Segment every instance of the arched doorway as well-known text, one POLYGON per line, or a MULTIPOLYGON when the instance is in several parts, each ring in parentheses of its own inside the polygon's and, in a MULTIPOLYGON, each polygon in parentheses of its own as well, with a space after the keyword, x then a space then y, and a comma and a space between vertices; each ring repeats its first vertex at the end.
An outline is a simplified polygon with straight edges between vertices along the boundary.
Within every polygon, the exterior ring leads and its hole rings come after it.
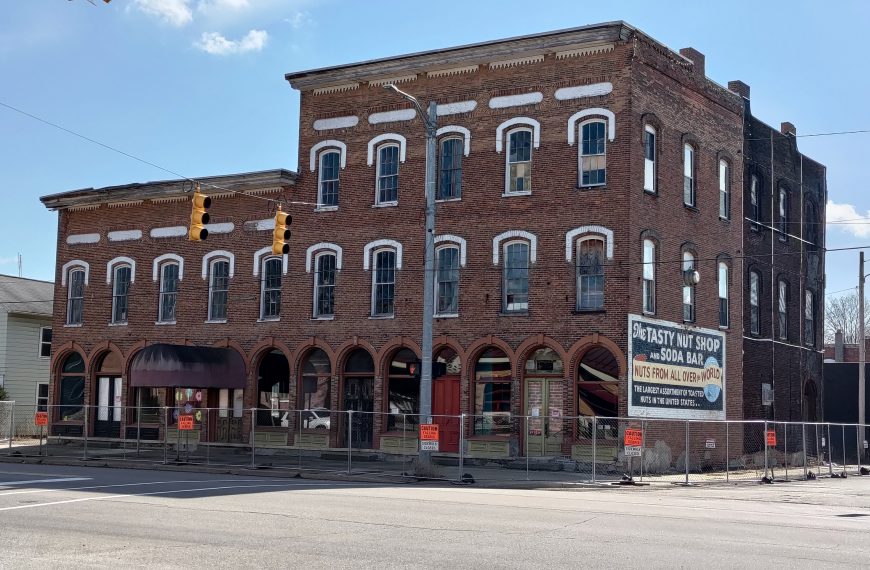
POLYGON ((619 413, 619 363, 610 350, 602 346, 593 346, 582 355, 578 364, 576 389, 578 416, 582 416, 578 422, 578 439, 593 439, 593 428, 592 415, 597 417, 597 432, 596 437, 599 443, 608 440, 618 440, 619 432, 618 421, 606 419, 618 417, 619 413))
POLYGON ((817 392, 815 384, 812 380, 805 380, 803 399, 803 421, 813 423, 817 421, 817 392))
POLYGON ((327 432, 330 428, 330 404, 331 364, 328 356, 322 349, 316 348, 307 353, 302 365, 298 390, 298 406, 301 411, 301 430, 314 430, 321 433, 327 432))
POLYGON ((419 357, 410 349, 402 348, 395 352, 389 360, 389 365, 386 382, 387 406, 389 413, 387 420, 386 431, 409 431, 415 435, 419 425, 420 365, 419 357))
POLYGON ((373 440, 374 370, 374 363, 370 354, 365 349, 356 349, 348 357, 345 363, 343 373, 343 409, 358 412, 353 414, 352 429, 352 438, 348 441, 347 427, 345 422, 341 437, 345 447, 352 447, 360 449, 371 449, 373 440))
POLYGON ((93 432, 95 437, 119 438, 122 414, 122 377, 123 363, 120 355, 113 351, 109 351, 102 357, 96 371, 95 378, 94 402, 96 406, 93 423, 93 432))
POLYGON ((524 368, 525 403, 524 414, 526 418, 526 435, 525 448, 528 456, 549 456, 560 455, 563 436, 563 417, 565 405, 564 369, 562 359, 553 349, 545 347, 533 352, 526 361, 524 368))
POLYGON ((461 359, 454 349, 446 347, 437 352, 433 360, 433 421, 439 425, 439 450, 443 452, 452 453, 458 452, 459 448, 460 423, 458 417, 461 413, 460 388, 461 359))
POLYGON ((56 435, 81 436, 83 432, 82 422, 84 418, 85 364, 82 356, 78 352, 73 352, 66 357, 60 369, 60 376, 57 399, 58 403, 56 422, 52 427, 52 432, 56 435))
POLYGON ((272 350, 264 355, 261 359, 258 367, 256 427, 289 427, 290 387, 289 363, 285 355, 279 350, 272 350))

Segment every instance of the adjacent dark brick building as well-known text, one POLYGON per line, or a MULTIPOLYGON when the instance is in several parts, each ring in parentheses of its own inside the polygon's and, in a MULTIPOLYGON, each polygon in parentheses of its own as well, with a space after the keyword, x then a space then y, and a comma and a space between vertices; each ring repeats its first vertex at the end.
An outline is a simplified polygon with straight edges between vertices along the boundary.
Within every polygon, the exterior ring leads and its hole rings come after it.
MULTIPOLYGON (((385 449, 398 447, 396 413, 414 411, 421 316, 425 145, 422 126, 408 102, 382 86, 392 82, 424 102, 438 102, 439 177, 436 231, 439 250, 435 412, 478 415, 466 425, 470 455, 581 454, 589 428, 564 416, 626 415, 627 335, 629 313, 721 331, 726 337, 726 412, 729 419, 760 416, 755 389, 744 389, 744 350, 756 350, 744 337, 739 316, 745 290, 744 247, 762 248, 771 231, 754 231, 743 219, 749 158, 765 148, 754 140, 765 127, 749 116, 748 100, 706 78, 702 53, 689 49, 676 53, 628 25, 617 22, 292 74, 286 79, 301 92, 299 172, 272 171, 199 180, 213 200, 211 235, 202 243, 186 241, 190 183, 177 181, 75 191, 42 198, 46 206, 59 210, 57 297, 54 335, 52 401, 133 404, 141 397, 127 387, 132 364, 140 350, 154 343, 228 347, 242 355, 247 375, 243 392, 204 391, 203 402, 226 409, 259 407, 257 435, 269 444, 320 447, 346 445, 340 424, 282 416, 282 410, 310 408, 351 409, 376 412, 357 445, 385 449), (230 192, 288 201, 293 218, 290 255, 270 261, 272 202, 230 192), (506 414, 552 416, 548 429, 523 428, 504 419, 506 414), (690 258, 701 278, 691 291, 685 290, 683 268, 690 258)), ((81 433, 84 418, 73 404, 53 416, 53 432, 81 433)), ((223 440, 246 440, 250 420, 208 431, 223 440)), ((134 418, 110 409, 99 428, 115 435, 134 418)), ((771 374, 772 360, 752 357, 753 386, 771 374)), ((778 376, 800 374, 797 361, 777 352, 778 376)), ((819 182, 816 216, 823 215, 824 171, 819 169, 819 182)), ((822 299, 820 248, 812 285, 822 299)), ((156 404, 172 403, 171 396, 158 391, 145 396, 156 404)), ((796 255, 788 270, 810 275, 796 255)), ((795 239, 773 246, 780 252, 795 247, 795 239)), ((794 312, 793 333, 799 340, 801 319, 794 312)), ((790 397, 780 380, 775 393, 790 397)), ((773 180, 795 175, 786 169, 773 180)))

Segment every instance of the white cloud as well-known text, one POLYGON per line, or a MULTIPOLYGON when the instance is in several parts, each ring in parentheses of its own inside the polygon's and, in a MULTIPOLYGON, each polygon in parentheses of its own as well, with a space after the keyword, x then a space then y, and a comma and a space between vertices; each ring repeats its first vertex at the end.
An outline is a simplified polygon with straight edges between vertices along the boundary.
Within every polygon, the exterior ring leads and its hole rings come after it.
POLYGON ((295 29, 299 29, 314 22, 308 13, 303 11, 299 11, 301 12, 297 12, 290 17, 284 19, 284 22, 288 23, 295 29))
POLYGON ((256 51, 261 51, 266 45, 268 38, 267 32, 263 30, 250 30, 246 35, 239 40, 231 40, 216 32, 204 32, 199 41, 194 43, 195 47, 210 54, 217 55, 228 55, 256 51))
POLYGON ((137 9, 144 13, 158 18, 166 23, 177 27, 181 27, 189 23, 193 20, 193 14, 189 4, 190 0, 134 0, 134 4, 137 9))
POLYGON ((870 209, 863 215, 859 213, 853 205, 849 204, 838 204, 829 199, 826 206, 826 224, 833 224, 834 227, 858 237, 870 237, 870 209))
POLYGON ((241 10, 250 7, 250 0, 200 0, 197 5, 197 10, 204 13, 214 13, 226 10, 241 10))
POLYGON ((18 260, 17 257, 0 257, 0 265, 6 265, 14 263, 17 263, 18 260))

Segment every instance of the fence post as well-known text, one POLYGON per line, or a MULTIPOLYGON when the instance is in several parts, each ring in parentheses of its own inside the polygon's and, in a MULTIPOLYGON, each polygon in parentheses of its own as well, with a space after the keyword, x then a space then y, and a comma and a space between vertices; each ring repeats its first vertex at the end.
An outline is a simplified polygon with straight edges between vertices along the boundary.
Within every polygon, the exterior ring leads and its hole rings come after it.
POLYGON ((141 405, 141 390, 139 390, 138 395, 136 407, 137 423, 137 430, 136 453, 138 458, 140 454, 141 428, 141 414, 142 410, 141 405))
POLYGON ((14 420, 14 411, 15 407, 14 402, 10 404, 10 413, 9 434, 8 449, 11 456, 12 447, 14 436, 14 431, 15 427, 14 420))
POLYGON ((846 466, 847 462, 846 457, 845 432, 845 424, 841 424, 841 439, 843 451, 843 465, 842 467, 843 471, 844 476, 846 472, 846 466))
POLYGON ((459 445, 459 482, 463 481, 464 461, 464 431, 465 415, 463 412, 460 416, 459 445))
POLYGON ((255 469, 255 450, 256 446, 255 441, 256 431, 255 433, 256 419, 256 408, 251 408, 251 421, 252 419, 251 428, 251 469, 255 469))
POLYGON ((808 472, 807 459, 806 431, 805 426, 806 428, 806 423, 801 423, 802 437, 803 459, 803 464, 804 478, 806 481, 808 472))
POLYGON ((597 416, 593 416, 592 419, 592 482, 595 483, 596 481, 596 471, 597 437, 597 416))
POLYGON ((684 452, 685 460, 685 484, 688 485, 689 483, 689 464, 690 460, 689 455, 689 422, 687 419, 685 422, 685 454, 684 452))
POLYGON ((860 432, 861 430, 860 425, 856 424, 856 450, 857 454, 856 456, 857 470, 857 474, 861 476, 861 449, 860 432))
POLYGON ((348 417, 347 420, 347 472, 348 476, 351 472, 352 466, 352 420, 353 410, 347 410, 348 417))
POLYGON ((829 472, 829 476, 833 476, 833 469, 832 465, 833 459, 832 453, 833 449, 830 433, 830 425, 828 422, 827 427, 827 437, 828 435, 827 442, 828 456, 829 472))
POLYGON ((784 426, 784 456, 785 476, 786 482, 789 479, 788 474, 788 459, 789 455, 788 446, 788 441, 787 437, 788 429, 790 424, 786 423, 784 426))
POLYGON ((169 423, 168 412, 168 407, 164 405, 163 409, 164 413, 164 429, 163 448, 164 454, 163 463, 166 464, 167 462, 167 453, 168 427, 169 423))
POLYGON ((83 435, 84 439, 83 446, 83 459, 87 461, 88 436, 88 429, 89 423, 88 418, 89 416, 88 411, 88 407, 86 404, 84 407, 84 414, 83 435))
POLYGON ((726 429, 726 451, 725 460, 726 478, 726 482, 729 482, 730 478, 730 422, 726 421, 725 423, 726 429))
MULTIPOLYGON (((406 471, 407 451, 405 447, 406 416, 406 414, 402 412, 402 442, 401 446, 402 454, 402 477, 406 476, 406 471)), ((418 450, 419 448, 419 442, 418 444, 418 450)), ((389 418, 386 419, 389 421, 389 418)))
MULTIPOLYGON (((208 430, 210 426, 210 408, 206 408, 206 418, 205 425, 206 427, 204 431, 206 431, 206 441, 202 442, 206 449, 206 464, 210 466, 210 447, 212 442, 208 441, 208 440, 212 439, 208 430)), ((228 420, 229 418, 229 412, 228 414, 228 420)))
POLYGON ((764 469, 765 467, 764 475, 765 479, 769 477, 769 446, 767 441, 768 425, 767 419, 764 422, 764 431, 763 435, 764 449, 764 469))

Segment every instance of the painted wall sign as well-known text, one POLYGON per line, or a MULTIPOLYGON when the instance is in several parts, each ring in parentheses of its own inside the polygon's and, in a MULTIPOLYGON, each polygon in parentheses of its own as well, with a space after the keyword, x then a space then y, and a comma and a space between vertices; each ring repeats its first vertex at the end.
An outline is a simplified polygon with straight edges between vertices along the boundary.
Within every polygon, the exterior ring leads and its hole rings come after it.
POLYGON ((725 335, 717 330, 685 326, 681 324, 629 314, 628 323, 628 415, 634 417, 723 420, 725 416, 725 335))

